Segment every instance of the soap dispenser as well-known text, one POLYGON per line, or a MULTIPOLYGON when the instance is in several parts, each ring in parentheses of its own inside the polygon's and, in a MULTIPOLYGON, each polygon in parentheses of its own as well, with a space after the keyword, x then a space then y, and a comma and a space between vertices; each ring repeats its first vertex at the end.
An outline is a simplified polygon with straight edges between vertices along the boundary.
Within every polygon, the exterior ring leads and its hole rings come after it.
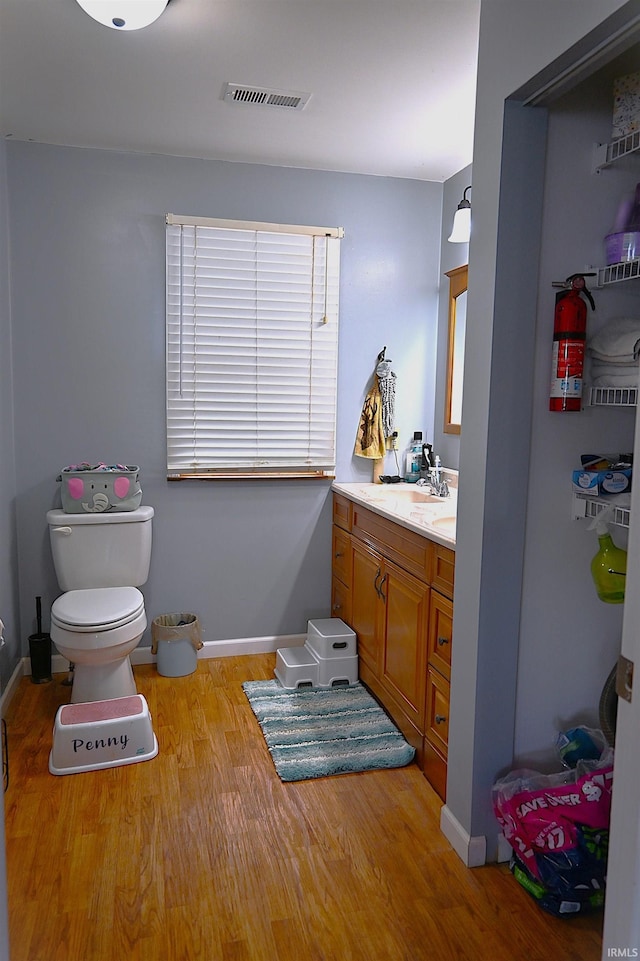
POLYGON ((600 512, 589 527, 590 530, 595 529, 598 536, 599 549, 591 562, 591 572, 598 596, 604 602, 617 604, 624 602, 627 560, 627 552, 623 549, 616 546, 608 529, 614 510, 613 506, 609 505, 600 512))

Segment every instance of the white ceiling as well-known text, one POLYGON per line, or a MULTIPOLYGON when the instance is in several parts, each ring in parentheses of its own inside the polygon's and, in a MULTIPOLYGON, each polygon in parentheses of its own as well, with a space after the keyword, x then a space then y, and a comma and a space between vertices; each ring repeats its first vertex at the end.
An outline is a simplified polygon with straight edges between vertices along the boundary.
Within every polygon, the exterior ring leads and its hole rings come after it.
POLYGON ((479 0, 172 0, 157 22, 139 31, 119 32, 94 22, 74 0, 0 0, 0 133, 7 138, 68 145, 118 149, 409 178, 442 182, 471 162, 479 11, 479 0), (305 110, 226 104, 220 97, 227 81, 312 94, 305 110))

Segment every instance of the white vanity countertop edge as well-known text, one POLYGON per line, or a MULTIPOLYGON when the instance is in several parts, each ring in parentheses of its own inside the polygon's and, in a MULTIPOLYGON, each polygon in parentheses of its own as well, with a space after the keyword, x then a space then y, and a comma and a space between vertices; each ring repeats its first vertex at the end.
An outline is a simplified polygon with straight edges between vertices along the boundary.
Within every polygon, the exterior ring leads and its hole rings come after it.
MULTIPOLYGON (((449 497, 434 501, 425 499, 424 507, 420 504, 416 505, 413 501, 402 502, 403 495, 394 494, 394 488, 400 485, 386 485, 370 483, 341 483, 334 480, 332 490, 403 527, 455 551, 456 546, 455 523, 451 533, 445 533, 432 523, 440 518, 449 517, 456 514, 457 502, 457 491, 453 490, 449 497), (384 502, 388 498, 389 504, 384 502)), ((414 485, 402 485, 405 489, 414 485)))

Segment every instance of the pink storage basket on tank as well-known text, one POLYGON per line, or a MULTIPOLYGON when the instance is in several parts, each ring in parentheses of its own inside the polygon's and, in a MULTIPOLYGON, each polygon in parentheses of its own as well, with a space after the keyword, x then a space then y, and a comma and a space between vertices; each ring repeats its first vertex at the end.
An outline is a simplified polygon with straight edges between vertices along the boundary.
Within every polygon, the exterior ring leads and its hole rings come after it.
POLYGON ((139 467, 119 464, 111 466, 102 463, 95 465, 84 463, 64 468, 56 479, 61 485, 61 494, 62 508, 65 513, 88 513, 133 511, 140 506, 142 499, 142 491, 139 480, 139 467))

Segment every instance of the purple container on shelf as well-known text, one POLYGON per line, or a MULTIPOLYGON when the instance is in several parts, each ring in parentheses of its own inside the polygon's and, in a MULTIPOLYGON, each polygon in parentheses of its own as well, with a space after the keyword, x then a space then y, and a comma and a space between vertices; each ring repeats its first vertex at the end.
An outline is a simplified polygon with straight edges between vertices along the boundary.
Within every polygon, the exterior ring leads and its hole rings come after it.
POLYGON ((640 232, 634 231, 621 231, 608 234, 605 238, 605 246, 606 266, 622 262, 627 262, 640 257, 640 232))

